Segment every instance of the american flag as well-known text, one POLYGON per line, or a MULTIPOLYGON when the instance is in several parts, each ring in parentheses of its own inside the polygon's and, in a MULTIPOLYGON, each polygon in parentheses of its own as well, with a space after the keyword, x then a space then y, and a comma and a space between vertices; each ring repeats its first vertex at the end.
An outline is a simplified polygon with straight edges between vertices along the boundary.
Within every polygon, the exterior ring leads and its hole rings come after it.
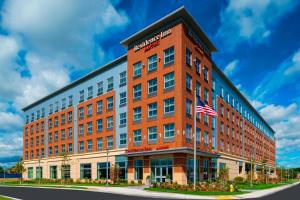
POLYGON ((213 116, 218 116, 217 112, 216 112, 210 107, 199 99, 198 100, 198 104, 196 108, 196 112, 198 113, 202 113, 213 116))

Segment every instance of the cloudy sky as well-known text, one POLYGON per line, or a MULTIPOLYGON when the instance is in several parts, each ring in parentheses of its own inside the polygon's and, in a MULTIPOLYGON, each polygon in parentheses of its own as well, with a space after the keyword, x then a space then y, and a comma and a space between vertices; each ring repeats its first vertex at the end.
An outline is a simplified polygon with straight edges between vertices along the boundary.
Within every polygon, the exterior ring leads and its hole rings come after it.
POLYGON ((18 157, 22 155, 22 129, 23 119, 21 108, 78 78, 113 59, 127 52, 120 44, 121 40, 150 24, 183 5, 187 8, 201 26, 218 49, 213 57, 218 66, 222 69, 272 126, 276 132, 277 144, 277 164, 291 167, 300 165, 300 28, 299 24, 300 14, 300 1, 284 0, 279 1, 263 0, 224 1, 216 0, 190 1, 171 0, 159 1, 144 1, 92 0, 88 1, 72 0, 16 0, 4 1, 0 0, 0 165, 12 165, 18 157))

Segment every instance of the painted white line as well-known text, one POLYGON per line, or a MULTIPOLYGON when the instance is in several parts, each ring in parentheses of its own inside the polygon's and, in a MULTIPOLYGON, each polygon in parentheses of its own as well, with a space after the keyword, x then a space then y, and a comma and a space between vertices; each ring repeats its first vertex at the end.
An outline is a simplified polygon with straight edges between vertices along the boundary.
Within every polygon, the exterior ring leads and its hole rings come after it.
POLYGON ((0 197, 4 197, 7 198, 14 200, 23 200, 21 199, 16 198, 8 196, 7 196, 0 194, 0 197))

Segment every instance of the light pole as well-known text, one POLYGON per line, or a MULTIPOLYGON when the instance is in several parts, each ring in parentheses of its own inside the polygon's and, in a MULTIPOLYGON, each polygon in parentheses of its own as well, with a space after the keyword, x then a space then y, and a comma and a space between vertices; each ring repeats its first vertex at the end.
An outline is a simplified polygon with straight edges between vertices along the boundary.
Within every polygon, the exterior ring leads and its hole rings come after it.
POLYGON ((4 179, 4 185, 5 183, 5 175, 6 171, 4 170, 6 170, 4 165, 3 167, 4 179))
POLYGON ((39 166, 39 177, 38 184, 40 184, 41 173, 40 160, 40 156, 38 160, 39 166))
POLYGON ((193 162, 194 166, 194 181, 193 179, 194 185, 194 190, 196 190, 196 171, 197 173, 196 166, 196 155, 197 151, 196 140, 196 134, 197 130, 196 123, 196 116, 197 112, 196 114, 197 101, 196 90, 196 86, 194 89, 194 96, 195 94, 194 103, 194 164, 193 162))
POLYGON ((108 153, 109 153, 107 148, 106 153, 106 162, 107 160, 106 165, 106 186, 108 186, 108 153))

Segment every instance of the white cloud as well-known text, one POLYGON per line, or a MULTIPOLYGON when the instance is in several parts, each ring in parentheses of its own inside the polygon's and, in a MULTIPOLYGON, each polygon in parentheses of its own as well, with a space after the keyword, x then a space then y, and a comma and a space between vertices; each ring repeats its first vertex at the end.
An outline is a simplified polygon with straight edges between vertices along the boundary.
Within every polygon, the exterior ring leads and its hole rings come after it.
POLYGON ((284 0, 280 1, 264 0, 257 1, 249 0, 238 1, 230 0, 226 8, 222 11, 220 15, 221 21, 221 25, 217 33, 217 37, 224 41, 226 48, 233 48, 239 43, 243 41, 247 41, 252 43, 252 44, 265 42, 266 40, 271 34, 277 22, 289 12, 297 6, 298 2, 291 0, 284 0))
POLYGON ((0 130, 9 130, 18 128, 22 127, 23 121, 23 119, 17 114, 15 114, 7 112, 0 112, 0 130))
POLYGON ((294 53, 294 56, 293 54, 291 61, 292 59, 291 66, 288 66, 286 70, 284 71, 284 75, 288 76, 289 75, 293 74, 294 73, 299 73, 300 71, 300 48, 298 51, 294 53))
POLYGON ((23 143, 22 132, 15 132, 17 133, 2 135, 0 135, 0 157, 7 157, 15 155, 17 155, 21 156, 22 154, 22 149, 23 143))
POLYGON ((285 119, 292 114, 297 110, 297 105, 294 103, 293 103, 286 107, 285 107, 281 105, 277 105, 271 104, 264 107, 260 109, 260 112, 264 117, 267 120, 271 123, 277 122, 285 119))
POLYGON ((259 109, 264 106, 266 105, 262 102, 257 100, 253 100, 252 99, 251 104, 255 109, 259 109))
POLYGON ((237 67, 239 63, 239 60, 236 59, 227 64, 226 68, 225 66, 224 72, 227 76, 231 76, 235 74, 234 73, 237 71, 237 67))

